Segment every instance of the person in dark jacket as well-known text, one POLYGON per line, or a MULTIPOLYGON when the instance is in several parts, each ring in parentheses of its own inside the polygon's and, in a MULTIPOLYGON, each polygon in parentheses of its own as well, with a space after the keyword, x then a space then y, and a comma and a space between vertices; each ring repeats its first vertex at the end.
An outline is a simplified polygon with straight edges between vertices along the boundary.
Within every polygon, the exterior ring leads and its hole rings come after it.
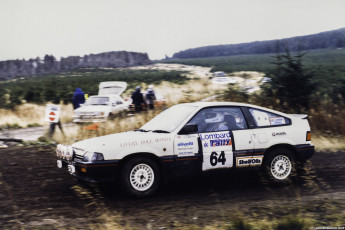
POLYGON ((149 108, 150 109, 154 109, 154 103, 156 99, 155 93, 153 87, 153 85, 149 85, 148 89, 146 93, 146 103, 148 104, 149 108))
POLYGON ((135 111, 138 112, 142 111, 143 109, 142 104, 144 104, 145 103, 142 93, 140 92, 141 90, 140 86, 137 86, 135 92, 132 93, 132 97, 131 97, 133 101, 133 103, 135 107, 135 111))
POLYGON ((85 103, 85 95, 83 91, 79 88, 76 88, 76 89, 73 96, 73 108, 76 109, 80 107, 80 103, 81 104, 85 103))

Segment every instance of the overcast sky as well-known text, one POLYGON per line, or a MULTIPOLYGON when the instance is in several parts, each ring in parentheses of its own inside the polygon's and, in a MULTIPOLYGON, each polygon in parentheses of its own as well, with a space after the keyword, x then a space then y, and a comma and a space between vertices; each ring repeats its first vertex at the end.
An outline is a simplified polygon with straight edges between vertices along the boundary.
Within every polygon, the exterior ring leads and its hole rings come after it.
POLYGON ((150 59, 160 59, 182 50, 202 46, 224 44, 233 44, 253 41, 275 39, 311 34, 345 27, 345 0, 199 0, 53 0, 0 0, 0 60, 42 57, 46 54, 52 54, 57 58, 85 54, 124 50, 149 53, 150 59))

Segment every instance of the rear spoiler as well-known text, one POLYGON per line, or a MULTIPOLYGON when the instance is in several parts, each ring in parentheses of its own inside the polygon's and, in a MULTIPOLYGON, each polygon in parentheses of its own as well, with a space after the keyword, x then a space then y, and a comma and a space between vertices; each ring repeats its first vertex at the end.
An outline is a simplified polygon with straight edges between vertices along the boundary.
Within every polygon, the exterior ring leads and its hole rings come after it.
POLYGON ((289 114, 295 117, 297 117, 303 119, 307 119, 308 117, 308 115, 306 114, 289 114))

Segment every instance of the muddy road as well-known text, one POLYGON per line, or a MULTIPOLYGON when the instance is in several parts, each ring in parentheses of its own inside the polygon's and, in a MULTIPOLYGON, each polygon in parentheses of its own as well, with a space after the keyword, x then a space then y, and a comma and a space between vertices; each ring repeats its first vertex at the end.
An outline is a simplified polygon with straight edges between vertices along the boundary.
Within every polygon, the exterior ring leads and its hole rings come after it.
POLYGON ((7 149, 0 149, 0 229, 15 229, 19 228, 30 229, 49 229, 62 228, 85 229, 102 228, 115 229, 123 227, 134 229, 171 229, 189 225, 198 226, 215 225, 226 222, 235 214, 239 213, 246 219, 253 221, 266 219, 270 220, 284 217, 292 214, 306 216, 326 225, 330 223, 338 223, 345 219, 345 176, 344 169, 345 152, 331 153, 317 152, 311 160, 306 164, 305 171, 300 174, 291 185, 284 187, 272 187, 265 182, 257 171, 242 171, 225 174, 215 174, 176 179, 163 184, 158 193, 149 198, 137 200, 124 197, 115 185, 97 185, 81 183, 68 174, 67 170, 57 169, 54 149, 50 147, 11 147, 7 149))

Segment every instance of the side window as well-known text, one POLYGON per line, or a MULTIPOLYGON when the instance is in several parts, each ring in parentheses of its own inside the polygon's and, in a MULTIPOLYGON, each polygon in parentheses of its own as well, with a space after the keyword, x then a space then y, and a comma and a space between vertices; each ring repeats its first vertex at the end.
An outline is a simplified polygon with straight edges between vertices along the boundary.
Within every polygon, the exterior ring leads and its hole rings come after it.
POLYGON ((198 133, 208 132, 221 131, 232 130, 236 130, 247 129, 247 125, 243 115, 241 109, 237 107, 214 107, 208 108, 203 109, 196 114, 188 123, 193 123, 198 125, 198 133))
POLYGON ((290 119, 283 117, 279 115, 261 110, 255 109, 250 108, 249 110, 254 119, 255 122, 258 127, 275 126, 286 125, 290 125, 291 123, 290 119))

